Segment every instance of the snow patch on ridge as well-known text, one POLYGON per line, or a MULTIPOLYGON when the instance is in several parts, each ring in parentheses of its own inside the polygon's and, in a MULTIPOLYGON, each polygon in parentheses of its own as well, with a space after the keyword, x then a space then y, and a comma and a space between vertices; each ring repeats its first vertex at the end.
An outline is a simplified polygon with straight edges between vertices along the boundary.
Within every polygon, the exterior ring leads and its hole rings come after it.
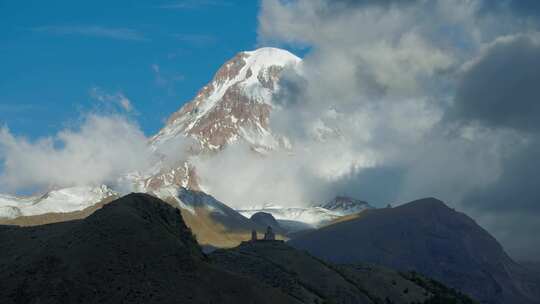
POLYGON ((265 206, 261 208, 245 209, 235 210, 249 219, 254 214, 260 212, 264 212, 272 214, 276 220, 285 220, 299 222, 307 224, 312 227, 317 227, 327 222, 334 220, 342 215, 320 207, 289 207, 269 206, 265 206))
POLYGON ((264 212, 272 214, 276 220, 285 220, 299 222, 309 225, 313 227, 317 227, 343 216, 358 213, 367 209, 373 209, 373 207, 366 202, 342 196, 339 196, 328 202, 317 206, 307 207, 284 207, 272 205, 267 205, 246 209, 236 210, 246 217, 250 217, 254 214, 260 212, 264 212))
POLYGON ((111 196, 117 194, 106 186, 103 185, 99 187, 74 187, 55 190, 49 192, 42 196, 23 197, 19 197, 7 195, 0 195, 0 218, 5 218, 12 219, 21 216, 29 216, 40 215, 48 213, 64 213, 80 211, 96 204, 111 196))

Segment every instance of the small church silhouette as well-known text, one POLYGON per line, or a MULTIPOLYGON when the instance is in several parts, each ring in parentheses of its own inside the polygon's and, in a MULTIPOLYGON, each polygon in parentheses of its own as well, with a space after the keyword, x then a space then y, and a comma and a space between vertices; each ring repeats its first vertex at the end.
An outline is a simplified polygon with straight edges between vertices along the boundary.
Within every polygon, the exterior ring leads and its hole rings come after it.
MULTIPOLYGON (((264 235, 264 239, 263 237, 262 241, 275 241, 275 233, 273 232, 272 227, 268 226, 265 234, 264 235)), ((251 239, 252 242, 259 241, 258 239, 257 232, 256 230, 252 230, 252 234, 251 239)))

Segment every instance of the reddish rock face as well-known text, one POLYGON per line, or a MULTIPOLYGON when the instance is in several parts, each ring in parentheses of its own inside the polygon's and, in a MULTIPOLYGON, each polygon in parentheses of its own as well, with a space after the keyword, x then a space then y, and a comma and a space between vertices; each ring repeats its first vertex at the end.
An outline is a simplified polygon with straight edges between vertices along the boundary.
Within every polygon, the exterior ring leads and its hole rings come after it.
POLYGON ((176 186, 180 186, 188 189, 195 190, 199 191, 200 189, 198 177, 194 167, 187 162, 182 162, 181 166, 171 169, 163 169, 158 173, 151 177, 147 178, 144 182, 145 187, 147 191, 152 192, 158 191, 163 187, 171 185, 176 186))
POLYGON ((271 149, 271 140, 262 137, 272 137, 269 128, 269 116, 272 109, 272 96, 279 88, 278 83, 283 70, 288 67, 294 67, 299 64, 300 59, 285 51, 276 49, 265 48, 256 51, 239 53, 220 68, 211 82, 201 89, 193 100, 187 103, 169 118, 167 124, 152 140, 153 144, 158 145, 177 136, 191 136, 199 141, 204 150, 218 150, 230 143, 239 140, 244 140, 254 147, 260 148, 266 144, 266 148, 271 149))
MULTIPOLYGON (((241 52, 224 64, 217 72, 210 83, 204 86, 197 94, 193 100, 185 104, 169 118, 165 126, 151 141, 151 145, 157 150, 178 138, 189 137, 194 138, 200 146, 194 154, 203 153, 217 153, 228 145, 240 141, 246 142, 255 151, 267 151, 279 147, 280 143, 272 133, 269 127, 269 119, 273 106, 272 97, 279 89, 279 79, 285 68, 296 68, 300 63, 300 59, 287 51, 270 48, 264 48, 251 52, 241 52)), ((198 190, 199 186, 194 168, 190 165, 185 166, 182 162, 176 169, 163 170, 143 182, 151 190, 172 184, 198 190)))
POLYGON ((202 142, 204 146, 223 148, 226 144, 242 135, 240 129, 251 130, 260 132, 259 127, 268 131, 269 117, 271 106, 267 104, 258 102, 245 95, 238 85, 234 85, 225 92, 220 103, 216 107, 209 111, 205 117, 194 124, 191 129, 186 130, 186 134, 197 138, 202 142))

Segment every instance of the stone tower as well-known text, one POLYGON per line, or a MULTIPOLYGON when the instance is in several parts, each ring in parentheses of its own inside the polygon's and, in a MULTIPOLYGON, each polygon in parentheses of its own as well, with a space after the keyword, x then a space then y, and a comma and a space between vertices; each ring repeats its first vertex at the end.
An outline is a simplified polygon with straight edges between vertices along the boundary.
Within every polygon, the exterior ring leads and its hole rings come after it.
POLYGON ((264 236, 264 240, 267 241, 274 241, 275 239, 275 233, 273 232, 271 227, 269 226, 268 225, 267 230, 264 236))
POLYGON ((251 235, 251 240, 252 242, 257 241, 257 231, 254 229, 253 228, 251 235))

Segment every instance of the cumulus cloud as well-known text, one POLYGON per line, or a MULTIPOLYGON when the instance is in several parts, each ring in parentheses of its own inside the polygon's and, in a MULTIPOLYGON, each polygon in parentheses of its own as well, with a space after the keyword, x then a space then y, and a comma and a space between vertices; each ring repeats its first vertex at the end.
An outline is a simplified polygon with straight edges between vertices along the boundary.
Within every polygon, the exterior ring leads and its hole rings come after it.
POLYGON ((429 1, 263 0, 261 7, 258 30, 260 43, 309 47, 300 71, 287 71, 279 84, 281 89, 274 97, 277 107, 270 120, 273 130, 286 136, 292 143, 294 157, 279 159, 298 172, 303 172, 303 182, 297 183, 302 190, 295 190, 306 200, 339 194, 351 194, 381 206, 387 203, 403 202, 425 196, 437 196, 474 217, 498 237, 515 256, 533 257, 533 253, 540 253, 540 245, 531 232, 532 227, 538 228, 529 214, 537 214, 540 195, 535 186, 530 167, 534 169, 538 132, 538 110, 535 84, 539 78, 538 57, 537 16, 524 15, 523 9, 528 1, 439 0, 429 1), (320 176, 327 176, 325 182, 320 182, 320 176), (520 235, 514 241, 510 235, 520 235))
POLYGON ((94 99, 100 102, 107 107, 114 106, 120 107, 123 111, 128 112, 132 112, 135 110, 133 105, 130 99, 123 94, 125 93, 119 92, 111 94, 98 87, 94 87, 90 89, 90 96, 94 99))
POLYGON ((3 169, 0 178, 0 186, 6 190, 17 191, 35 188, 42 189, 81 185, 98 185, 104 183, 113 184, 121 175, 131 171, 145 169, 151 161, 151 155, 147 145, 147 140, 136 124, 120 116, 108 116, 88 115, 77 128, 63 130, 53 137, 42 138, 34 141, 15 136, 5 127, 0 130, 0 157, 3 162, 3 169))
POLYGON ((203 184, 212 195, 235 208, 245 208, 265 204, 273 204, 285 206, 289 206, 308 198, 308 194, 302 192, 306 190, 301 184, 309 175, 303 174, 300 165, 290 166, 294 163, 289 161, 288 156, 280 153, 264 156, 256 154, 246 145, 239 144, 230 146, 221 153, 209 158, 198 158, 192 159, 202 179, 203 184))

